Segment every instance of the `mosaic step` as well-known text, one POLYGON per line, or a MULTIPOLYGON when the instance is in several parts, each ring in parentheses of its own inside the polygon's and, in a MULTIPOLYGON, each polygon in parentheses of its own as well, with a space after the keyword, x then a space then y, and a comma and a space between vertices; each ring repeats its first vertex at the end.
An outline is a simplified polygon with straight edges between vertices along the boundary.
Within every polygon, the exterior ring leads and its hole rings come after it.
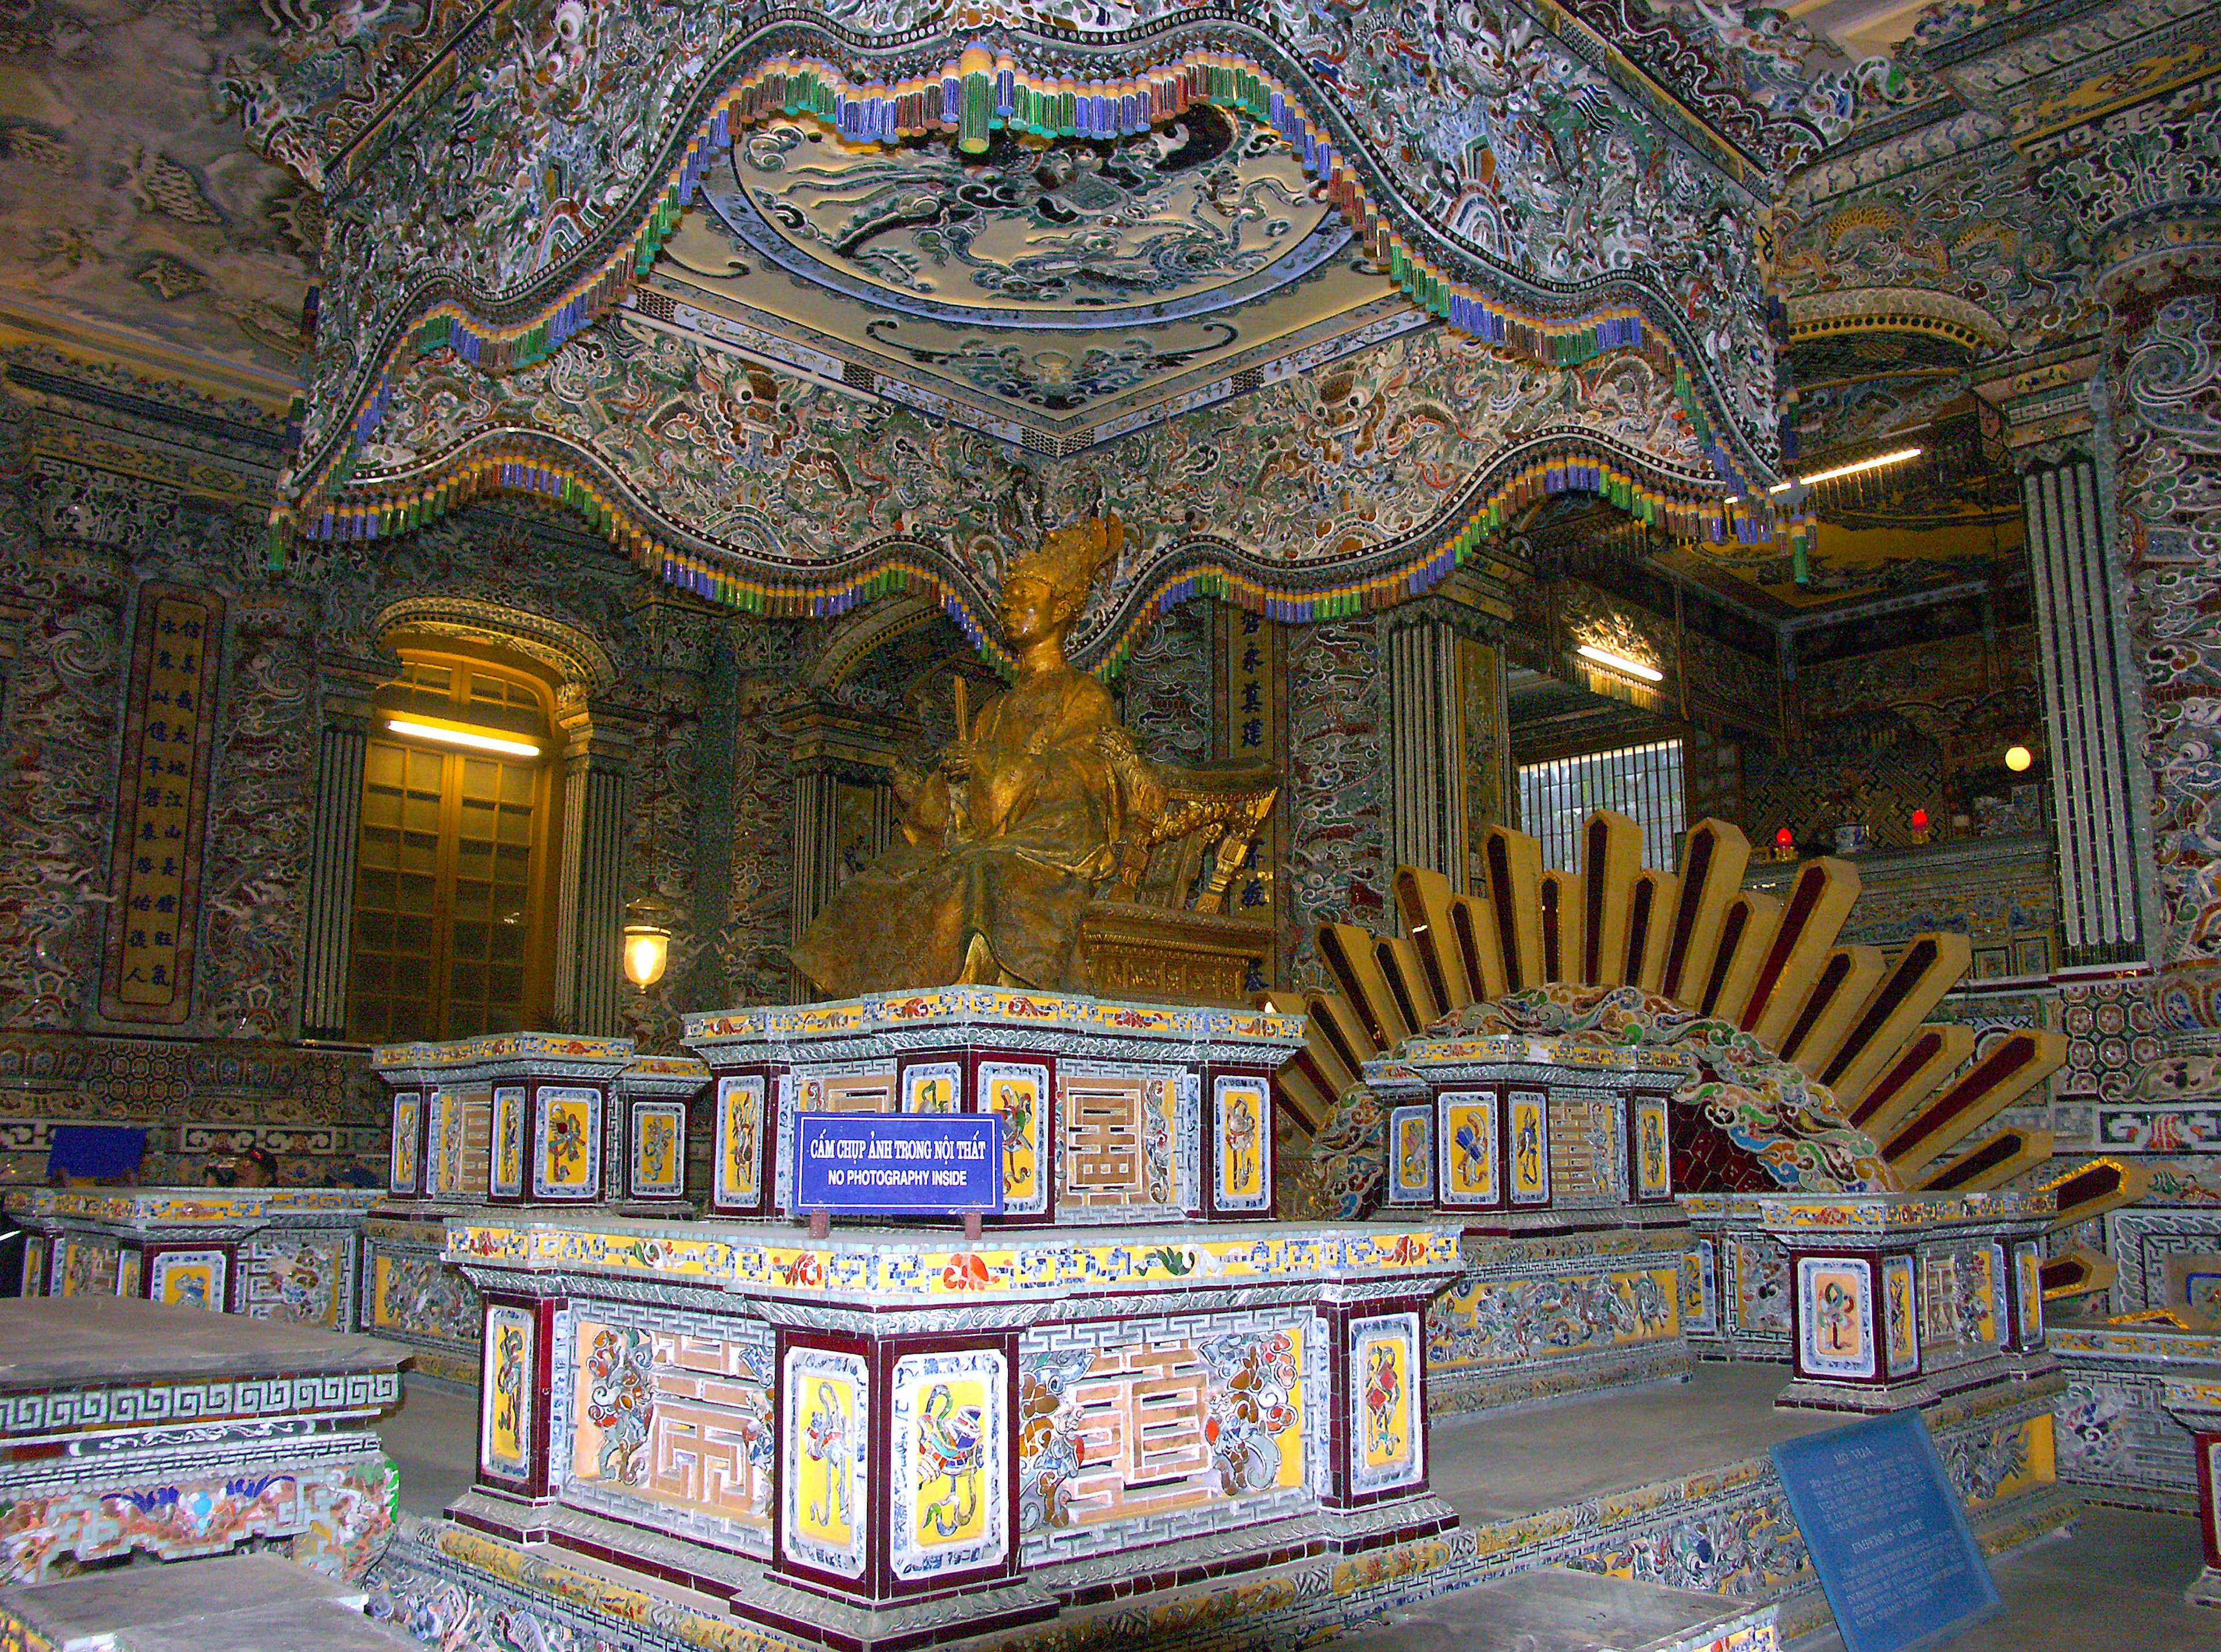
POLYGON ((81 1565, 144 1553, 166 1561, 223 1554, 248 1541, 275 1542, 333 1577, 359 1576, 391 1526, 394 1469, 369 1425, 398 1400, 404 1351, 379 1341, 97 1294, 81 1298, 0 1301, 0 1585, 37 1581, 66 1561, 81 1565))
POLYGON ((251 1555, 162 1566, 129 1567, 0 1590, 0 1646, 36 1652, 393 1652, 419 1644, 406 1636, 364 1615, 368 1593, 360 1586, 335 1581, 304 1567, 267 1555, 251 1555))

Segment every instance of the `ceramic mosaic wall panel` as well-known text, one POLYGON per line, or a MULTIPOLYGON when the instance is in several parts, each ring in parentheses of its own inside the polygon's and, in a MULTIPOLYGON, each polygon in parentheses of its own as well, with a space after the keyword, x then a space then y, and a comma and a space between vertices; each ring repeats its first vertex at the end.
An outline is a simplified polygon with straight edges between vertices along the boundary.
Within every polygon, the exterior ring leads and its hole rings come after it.
POLYGON ((761 1075, 723 1078, 717 1082, 714 1139, 717 1144, 712 1198, 716 1205, 748 1206, 755 1204, 760 1194, 760 1158, 766 1084, 761 1075))
POLYGON ((1427 1316, 1427 1367, 1433 1372, 1502 1371, 1559 1357, 1670 1342, 1680 1330, 1677 1270, 1666 1267, 1606 1267, 1577 1273, 1562 1267, 1530 1278, 1498 1278, 1497 1268, 1481 1267, 1462 1277, 1433 1303, 1427 1316))
POLYGON ((119 1273, 121 1252, 117 1244, 91 1238, 72 1236, 67 1242, 61 1273, 61 1284, 58 1294, 65 1296, 114 1294, 119 1273))
POLYGON ((423 1114, 425 1191, 433 1196, 453 1195, 460 1192, 460 1110, 452 1092, 435 1086, 426 1092, 423 1114))
POLYGON ((516 1481, 529 1480, 538 1383, 533 1314, 529 1308, 497 1304, 487 1308, 484 1327, 485 1373, 480 1393, 480 1468, 490 1476, 516 1481))
POLYGON ((1069 1061, 1059 1063, 1055 1081, 1059 1101, 1057 1205, 1061 1220, 1129 1221, 1152 1209, 1173 1217, 1199 1205, 1199 1092, 1195 1078, 1178 1069, 1134 1063, 1117 1067, 1069 1061))
POLYGON ((864 1573, 868 1514, 866 1505, 870 1428, 869 1392, 865 1361, 857 1355, 798 1345, 785 1352, 781 1397, 782 1461, 790 1466, 780 1494, 780 1544, 788 1561, 848 1579, 864 1573))
POLYGON ((1007 1215, 1039 1215, 1048 1210, 1048 1180, 1043 1168, 1048 1163, 1049 1087, 1048 1067, 1032 1062, 982 1061, 978 1073, 981 1108, 1001 1115, 1003 1124, 1004 1213, 1007 1215))
POLYGON ((1354 1321, 1350 1327, 1349 1392, 1349 1477, 1353 1489, 1367 1493, 1417 1481, 1424 1474, 1425 1428, 1417 1391, 1421 1371, 1417 1314, 1406 1313, 1354 1321))
POLYGON ((1638 1199, 1659 1199, 1669 1197, 1673 1191, 1667 1120, 1667 1101, 1663 1098, 1638 1097, 1632 1104, 1634 1142, 1634 1196, 1638 1199))
POLYGON ((1547 1205, 1551 1197, 1551 1167, 1548 1151, 1548 1101, 1540 1092, 1514 1092, 1509 1096, 1508 1119, 1509 1198, 1514 1205, 1547 1205))
POLYGON ((1914 1305, 1914 1277, 1912 1259, 1904 1256, 1886 1257, 1882 1267, 1883 1317, 1886 1349, 1886 1374, 1893 1378, 1908 1374, 1918 1367, 1920 1351, 1919 1327, 1914 1305))
POLYGON ((488 1186, 491 1153, 491 1102, 489 1090, 484 1087, 454 1089, 442 1087, 429 1093, 426 1127, 427 1191, 441 1198, 469 1198, 488 1186))
POLYGON ((1797 1263, 1797 1286, 1804 1305, 1799 1370, 1813 1376, 1872 1379, 1877 1374, 1878 1360, 1872 1336, 1872 1285, 1869 1269, 1863 1262, 1802 1257, 1797 1263))
POLYGON ((767 1558, 777 1467, 773 1428, 773 1338, 767 1325, 666 1309, 628 1309, 611 1305, 592 1312, 579 1311, 562 1334, 568 1355, 559 1386, 558 1434, 569 1428, 571 1444, 564 1468, 564 1500, 725 1549, 767 1558))
POLYGON ((635 1197, 675 1198, 683 1191, 687 1110, 683 1103, 636 1102, 631 1106, 630 1192, 635 1197))
POLYGON ((2105 1218, 2105 1248, 2119 1270, 2110 1296, 2116 1313, 2190 1307, 2221 1291, 2221 1209, 2155 1209, 2141 1206, 2109 1212, 2105 1218))
POLYGON ((221 1311, 226 1307, 228 1260, 221 1249, 168 1250, 155 1255, 148 1267, 149 1298, 157 1302, 197 1306, 221 1311))
POLYGON ((1714 1333, 1719 1330, 1718 1244, 1712 1237, 1699 1237, 1685 1254, 1679 1278, 1681 1320, 1686 1330, 1693 1333, 1714 1333))
POLYGON ((143 1254, 137 1250, 125 1249, 119 1259, 116 1288, 118 1296, 131 1297, 139 1295, 143 1280, 143 1254))
POLYGON ((527 1090, 523 1085, 497 1085, 492 1091, 491 1136, 494 1145, 489 1184, 491 1195, 499 1198, 522 1198, 526 1131, 527 1090))
POLYGON ((1219 1211, 1267 1211, 1273 1203, 1271 1148, 1267 1130, 1272 1114, 1272 1099, 1266 1082, 1254 1078, 1220 1076, 1213 1079, 1213 1111, 1217 1133, 1214 1203, 1219 1211))
POLYGON ((472 1383, 480 1380, 480 1338, 483 1315, 478 1291, 459 1270, 445 1264, 421 1241, 401 1243, 366 1229, 366 1266, 360 1327, 369 1333, 409 1343, 418 1350, 416 1370, 454 1380, 472 1383))
POLYGON ((1555 1086, 1547 1111, 1547 1150, 1542 1181, 1546 1195, 1563 1203, 1617 1201, 1624 1198, 1618 1111, 1611 1092, 1555 1086))
MULTIPOLYGON (((1435 1107, 1429 1104, 1391 1109, 1388 1127, 1391 1159, 1386 1198, 1391 1205, 1418 1205, 1430 1203, 1435 1198, 1434 1135, 1435 1107)), ((1494 1154, 1492 1144, 1487 1155, 1490 1177, 1493 1180, 1494 1154)), ((1493 1131, 1493 1105, 1486 1109, 1492 1138, 1493 1131)))
POLYGON ((570 1348, 572 1450, 567 1473, 575 1482, 597 1482, 612 1488, 636 1488, 647 1483, 652 1465, 648 1442, 655 1418, 652 1338, 644 1328, 579 1315, 570 1348))
POLYGON ((1729 1241, 1731 1258, 1736 1330, 1755 1336, 1786 1337, 1791 1322, 1787 1259, 1779 1246, 1769 1239, 1736 1235, 1729 1241))
POLYGON ((352 1292, 353 1235, 347 1233, 325 1236, 291 1236, 276 1239, 250 1238, 240 1246, 242 1311, 257 1317, 340 1330, 352 1292))
POLYGON ((1008 1362, 998 1351, 974 1349, 905 1355, 894 1361, 888 1424, 893 1454, 891 1565, 897 1580, 911 1582, 997 1565, 1009 1555, 1008 1362))
POLYGON ((603 1094, 598 1089, 584 1086, 542 1086, 536 1097, 536 1130, 532 1193, 535 1199, 582 1201, 594 1198, 600 1194, 603 1094))
POLYGON ((1498 1132, 1498 1098, 1492 1092, 1447 1092, 1437 1099, 1440 1122, 1436 1142, 1439 1161, 1438 1175, 1442 1203, 1448 1206, 1492 1207, 1501 1202, 1498 1132))
POLYGON ((1326 1421, 1322 1390, 1323 1332, 1310 1315, 1248 1314, 1043 1328, 1024 1333, 1019 1346, 1019 1524, 1024 1559, 1029 1564, 1119 1549, 1273 1515, 1312 1484, 1326 1421))
POLYGON ((957 1062, 931 1062, 912 1065, 903 1071, 901 1111, 907 1113, 946 1113, 958 1111, 963 1100, 963 1068, 957 1062))
POLYGON ((412 1193, 417 1190, 419 1180, 419 1140, 422 1123, 422 1097, 419 1092, 404 1092, 395 1094, 392 1111, 393 1127, 390 1167, 389 1187, 395 1193, 412 1193))

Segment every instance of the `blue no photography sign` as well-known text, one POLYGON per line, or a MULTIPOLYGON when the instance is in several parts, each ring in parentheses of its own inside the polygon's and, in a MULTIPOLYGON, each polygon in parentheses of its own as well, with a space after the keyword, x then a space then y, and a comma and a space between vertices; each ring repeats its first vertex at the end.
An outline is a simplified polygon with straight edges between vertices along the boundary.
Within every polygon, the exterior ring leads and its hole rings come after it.
POLYGON ((854 1112, 797 1114, 793 1209, 835 1213, 905 1215, 1001 1214, 1003 1186, 1000 1115, 993 1113, 897 1114, 854 1112))
POLYGON ((1775 1445, 1771 1454, 1849 1652, 1911 1652, 1939 1645, 1971 1624, 2001 1610, 2000 1599, 1920 1413, 1907 1410, 1775 1445))

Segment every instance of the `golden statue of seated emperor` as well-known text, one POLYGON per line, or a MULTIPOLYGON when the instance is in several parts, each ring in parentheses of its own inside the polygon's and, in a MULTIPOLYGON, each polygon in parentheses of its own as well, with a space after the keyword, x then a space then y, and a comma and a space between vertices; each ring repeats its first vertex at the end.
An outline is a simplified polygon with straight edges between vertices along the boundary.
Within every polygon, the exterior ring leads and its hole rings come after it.
POLYGON ((1016 664, 1015 682, 966 726, 960 698, 957 736, 923 768, 898 766, 895 789, 904 807, 898 841, 883 858, 840 885, 791 955, 819 989, 839 997, 964 982, 1089 992, 1096 985, 1080 941, 1092 909, 1132 901, 1145 883, 1171 904, 1198 912, 1216 911, 1275 795, 1275 777, 1254 767, 1180 770, 1154 764, 1136 748, 1105 687, 1067 660, 1064 641, 1098 571, 1120 547, 1123 529, 1114 516, 1058 529, 1004 572, 1001 626, 1016 664), (1180 854, 1179 842, 1215 834, 1219 850, 1206 874, 1198 848, 1180 854))

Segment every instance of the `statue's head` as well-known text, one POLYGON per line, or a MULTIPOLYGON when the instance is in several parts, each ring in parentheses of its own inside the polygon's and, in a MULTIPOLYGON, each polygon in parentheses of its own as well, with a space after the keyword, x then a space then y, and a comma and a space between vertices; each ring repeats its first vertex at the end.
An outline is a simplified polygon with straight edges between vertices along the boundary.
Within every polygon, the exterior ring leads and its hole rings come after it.
POLYGON ((1002 594, 1002 619, 1006 641, 1020 648, 1051 633, 1061 635, 1078 615, 1098 571, 1123 545, 1123 526, 1117 516, 1092 517, 1051 531, 1038 547, 1018 558, 1005 570, 1002 594))

